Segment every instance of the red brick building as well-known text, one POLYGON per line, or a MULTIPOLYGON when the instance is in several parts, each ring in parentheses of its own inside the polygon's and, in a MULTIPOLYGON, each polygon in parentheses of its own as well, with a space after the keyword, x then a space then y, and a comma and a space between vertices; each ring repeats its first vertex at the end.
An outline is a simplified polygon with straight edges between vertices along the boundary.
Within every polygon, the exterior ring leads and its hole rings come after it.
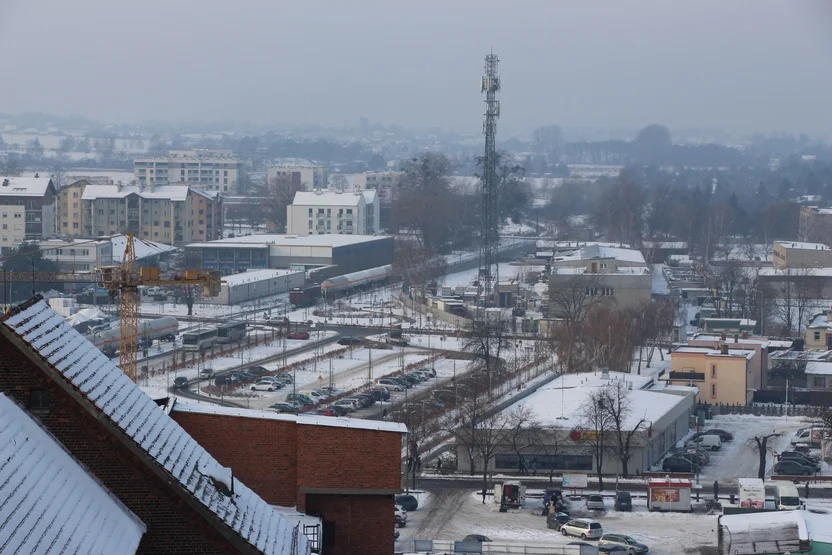
MULTIPOLYGON (((153 554, 219 554, 234 553, 288 555, 308 555, 310 544, 297 527, 239 480, 234 470, 223 467, 213 456, 107 358, 38 297, 0 317, 0 392, 31 416, 122 505, 139 520, 144 531, 137 549, 130 552, 153 554)), ((16 519, 5 522, 0 534, 0 545, 18 523, 16 519)))
POLYGON ((234 473, 269 503, 293 506, 311 515, 320 516, 323 522, 323 553, 329 555, 389 554, 394 552, 394 494, 400 491, 402 434, 407 430, 402 424, 346 418, 283 415, 268 412, 173 401, 168 413, 223 465, 233 468, 234 473))

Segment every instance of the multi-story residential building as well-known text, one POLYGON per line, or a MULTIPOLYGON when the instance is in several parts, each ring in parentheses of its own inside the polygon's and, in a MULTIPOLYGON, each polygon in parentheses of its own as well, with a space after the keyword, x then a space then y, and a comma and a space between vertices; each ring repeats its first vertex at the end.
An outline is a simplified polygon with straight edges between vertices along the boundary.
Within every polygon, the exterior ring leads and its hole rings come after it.
POLYGON ((663 379, 670 384, 681 385, 696 385, 699 389, 697 402, 747 405, 752 401, 755 387, 754 360, 757 355, 755 350, 730 348, 728 344, 722 343, 719 348, 682 346, 675 350, 671 356, 671 370, 663 379))
POLYGON ((209 241, 222 238, 223 222, 223 197, 217 192, 200 191, 194 188, 192 202, 192 217, 194 224, 192 237, 194 241, 209 241))
POLYGON ((241 164, 232 151, 224 150, 171 150, 167 157, 135 159, 134 164, 134 175, 138 184, 148 186, 162 186, 172 184, 186 185, 193 188, 232 194, 237 193, 237 185, 241 164))
POLYGON ((67 239, 54 239, 40 242, 40 248, 45 258, 58 262, 59 270, 73 272, 82 272, 93 271, 97 267, 113 265, 113 243, 108 239, 89 240, 67 239))
POLYGON ((56 217, 57 223, 57 232, 59 235, 82 236, 85 229, 82 206, 82 196, 84 189, 91 182, 85 180, 78 180, 61 188, 58 192, 58 205, 56 217))
POLYGON ((375 190, 347 192, 341 190, 327 191, 316 190, 312 192, 301 191, 296 193, 292 204, 287 207, 287 233, 299 235, 341 234, 372 235, 378 231, 379 205, 375 190))
POLYGON ((142 187, 114 185, 86 185, 82 195, 83 216, 85 225, 84 234, 89 237, 109 236, 129 232, 140 238, 171 245, 180 246, 191 242, 194 230, 192 203, 194 195, 190 187, 180 186, 142 187))
POLYGON ((387 204, 391 203, 397 186, 399 181, 403 176, 403 172, 364 172, 366 173, 355 174, 353 178, 353 185, 357 188, 363 190, 372 189, 377 191, 379 199, 382 204, 387 204))
POLYGON ((36 173, 36 177, 0 177, 0 252, 5 252, 27 240, 35 240, 54 237, 56 233, 56 205, 57 191, 50 177, 40 178, 36 173))
POLYGON ((799 220, 799 236, 802 241, 828 241, 830 236, 832 236, 832 208, 822 208, 815 206, 803 206, 800 211, 799 220))
POLYGON ((278 178, 289 178, 294 185, 300 185, 306 191, 311 191, 317 189, 326 189, 328 185, 328 171, 326 166, 316 165, 309 161, 297 160, 277 164, 267 169, 267 179, 270 184, 278 178))
POLYGON ((788 241, 775 241, 773 248, 773 267, 780 270, 791 268, 795 269, 800 268, 817 268, 832 267, 832 249, 827 245, 820 243, 794 242, 788 241))

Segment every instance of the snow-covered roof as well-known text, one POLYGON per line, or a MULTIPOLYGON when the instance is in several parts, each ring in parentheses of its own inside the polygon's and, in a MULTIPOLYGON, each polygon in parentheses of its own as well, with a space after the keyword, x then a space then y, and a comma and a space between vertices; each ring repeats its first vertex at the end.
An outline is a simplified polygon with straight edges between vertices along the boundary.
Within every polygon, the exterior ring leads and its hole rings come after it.
MULTIPOLYGON (((134 248, 136 256, 138 260, 176 250, 176 247, 135 237, 134 240, 134 248)), ((126 248, 127 236, 123 235, 119 235, 111 238, 113 249, 113 259, 115 263, 121 263, 126 248)))
POLYGON ((405 425, 400 423, 354 418, 346 418, 319 416, 302 414, 298 415, 285 414, 264 410, 246 409, 185 402, 177 399, 172 408, 172 412, 182 412, 217 415, 233 417, 249 418, 295 422, 300 425, 313 425, 401 433, 408 433, 405 425))
MULTIPOLYGON (((2 320, 2 327, 20 338, 31 350, 26 355, 39 364, 43 361, 91 405, 87 410, 95 411, 98 418, 108 418, 119 431, 119 440, 132 443, 151 458, 154 471, 164 473, 172 488, 181 495, 193 497, 247 543, 266 554, 290 554, 294 527, 260 497, 242 483, 234 479, 233 493, 229 493, 230 473, 132 381, 107 357, 75 330, 40 298, 36 298, 10 311, 2 320)), ((298 553, 304 554, 310 552, 306 538, 301 533, 298 553)))
POLYGON ((341 191, 337 190, 320 190, 312 192, 306 191, 300 191, 296 192, 292 204, 294 206, 308 206, 312 207, 321 206, 348 206, 353 207, 358 206, 364 198, 361 191, 341 191))
POLYGON ((252 247, 273 245, 287 247, 296 246, 303 247, 312 246, 337 247, 368 242, 381 239, 382 237, 367 235, 341 235, 335 234, 302 236, 296 235, 274 234, 261 234, 235 237, 200 243, 191 243, 186 247, 252 247))
POLYGON ((644 241, 642 246, 646 249, 687 249, 688 247, 687 242, 673 241, 644 241))
POLYGON ((719 518, 719 526, 729 531, 725 535, 730 543, 730 547, 725 553, 759 554, 791 552, 795 553, 805 551, 800 544, 809 540, 809 534, 801 511, 775 511, 729 515, 724 515, 719 518))
POLYGON ((261 269, 225 276, 221 279, 229 286, 233 286, 242 284, 262 281, 302 273, 302 271, 279 269, 261 269))
POLYGON ((832 358, 832 351, 792 351, 776 351, 769 354, 769 359, 773 361, 819 361, 824 362, 832 358))
POLYGON ((809 328, 822 329, 828 329, 830 326, 827 313, 823 312, 814 316, 808 326, 809 328))
POLYGON ((628 398, 633 408, 624 423, 624 429, 629 430, 643 417, 648 423, 656 422, 680 403, 691 403, 696 390, 691 389, 691 394, 687 396, 666 392, 661 389, 651 390, 652 378, 643 375, 615 372, 609 372, 609 380, 600 373, 585 373, 567 374, 559 377, 518 403, 522 407, 532 409, 542 425, 549 427, 572 429, 582 425, 580 413, 590 395, 602 388, 617 381, 634 384, 628 394, 628 398))
POLYGON ((51 178, 47 177, 10 177, 0 176, 0 196, 24 196, 41 197, 45 195, 49 189, 51 182, 51 178), (3 184, 8 180, 8 186, 3 184))
POLYGON ((603 278, 611 277, 615 276, 650 275, 650 270, 646 267, 618 267, 613 271, 606 271, 602 273, 593 274, 586 271, 586 268, 582 267, 566 267, 552 266, 552 274, 567 275, 573 275, 584 274, 596 276, 603 278))
POLYGON ((361 191, 364 198, 366 204, 371 204, 375 203, 377 195, 377 191, 373 189, 366 189, 361 191))
POLYGON ((770 267, 760 268, 759 273, 760 276, 773 277, 832 277, 832 266, 827 267, 797 268, 792 268, 778 269, 770 267))
POLYGON ((744 358, 751 360, 757 352, 753 350, 741 349, 732 349, 729 347, 727 355, 719 349, 714 349, 707 347, 702 347, 682 346, 673 351, 673 354, 679 353, 682 354, 703 354, 707 356, 712 356, 735 357, 744 358))
POLYGON ((832 375, 832 362, 811 361, 806 363, 805 373, 813 375, 832 375))
POLYGON ((152 191, 150 187, 107 185, 87 185, 82 194, 82 200, 94 200, 100 198, 117 199, 124 198, 131 194, 136 194, 145 199, 153 199, 179 201, 185 201, 190 188, 186 186, 155 186, 152 191))
POLYGON ((775 244, 787 249, 808 250, 830 250, 830 247, 824 244, 820 243, 801 242, 789 241, 776 241, 775 244))
POLYGON ((553 261, 554 263, 579 260, 608 259, 614 259, 619 262, 635 265, 645 265, 645 260, 643 254, 639 251, 634 249, 624 248, 617 246, 610 246, 596 243, 584 246, 577 250, 570 252, 556 255, 553 261))
POLYGON ((5 553, 54 553, 124 554, 135 553, 147 528, 141 520, 124 506, 76 460, 65 449, 59 442, 5 394, 0 393, 0 511, 0 550, 5 553))

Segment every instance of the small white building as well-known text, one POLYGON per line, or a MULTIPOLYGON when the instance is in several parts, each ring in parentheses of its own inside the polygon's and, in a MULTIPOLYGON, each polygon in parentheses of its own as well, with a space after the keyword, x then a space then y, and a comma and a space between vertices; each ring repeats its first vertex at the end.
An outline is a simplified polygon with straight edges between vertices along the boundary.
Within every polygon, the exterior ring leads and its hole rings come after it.
POLYGON ((101 239, 57 239, 40 241, 40 247, 44 257, 58 263, 59 271, 82 272, 94 271, 97 267, 113 265, 113 244, 110 239, 103 238, 101 239))
POLYGON ((274 269, 260 269, 223 277, 220 293, 216 298, 210 301, 220 304, 233 305, 248 301, 288 292, 292 289, 304 286, 305 273, 301 271, 274 269))
POLYGON ((379 229, 379 209, 378 196, 374 190, 359 191, 325 190, 319 189, 311 192, 301 191, 296 193, 292 204, 287 207, 287 233, 297 235, 343 234, 374 235, 379 229))

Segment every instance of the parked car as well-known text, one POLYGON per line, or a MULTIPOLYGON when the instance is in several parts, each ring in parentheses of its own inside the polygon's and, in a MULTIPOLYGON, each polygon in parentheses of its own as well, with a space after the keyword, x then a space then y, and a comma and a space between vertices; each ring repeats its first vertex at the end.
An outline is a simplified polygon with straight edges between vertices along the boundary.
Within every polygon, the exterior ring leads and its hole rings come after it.
POLYGON ((390 399, 390 393, 388 389, 382 386, 373 386, 369 388, 368 387, 368 391, 377 391, 381 393, 382 400, 386 400, 385 401, 390 399))
POLYGON ((721 440, 718 435, 703 435, 693 440, 689 441, 684 445, 687 447, 696 447, 698 446, 713 451, 721 450, 721 440))
POLYGON ((281 403, 276 403, 270 406, 269 408, 278 412, 283 413, 296 413, 303 407, 293 403, 283 402, 281 403))
POLYGON ((791 459, 787 459, 774 464, 773 474, 784 475, 794 475, 809 476, 815 473, 814 468, 803 464, 797 460, 791 459))
POLYGON ((817 466, 818 470, 820 469, 820 459, 815 456, 809 455, 795 451, 786 451, 779 453, 778 460, 790 459, 794 459, 804 463, 804 464, 812 466, 817 466))
POLYGON ((417 385, 421 382, 420 381, 417 377, 408 375, 409 374, 403 374, 399 376, 396 378, 409 384, 410 384, 411 387, 417 385))
POLYGON ((710 461, 710 457, 709 452, 700 447, 692 447, 690 448, 684 448, 673 453, 674 456, 680 456, 689 459, 693 462, 701 467, 707 465, 710 461))
POLYGON ((347 346, 360 344, 363 340, 361 338, 353 337, 345 337, 338 340, 337 342, 339 345, 343 345, 347 346))
POLYGON ((628 548, 622 546, 616 545, 607 545, 601 546, 599 545, 597 549, 599 554, 611 554, 620 555, 627 554, 631 553, 628 548))
POLYGON ((586 503, 586 508, 589 510, 605 511, 605 507, 604 500, 602 496, 597 494, 592 494, 587 498, 586 503))
POLYGON ((279 383, 272 380, 263 380, 261 379, 251 385, 250 389, 253 391, 265 391, 272 392, 282 387, 282 384, 279 383))
POLYGON ((329 405, 331 406, 326 407, 336 413, 337 416, 342 417, 348 415, 350 411, 346 408, 344 406, 334 405, 329 405))
POLYGON ((357 401, 346 399, 342 399, 337 401, 332 405, 342 407, 346 409, 350 412, 353 412, 359 408, 357 401))
POLYGON ((492 541, 487 537, 480 534, 470 534, 465 536, 462 541, 467 542, 489 543, 492 541))
POLYGON ((436 373, 435 368, 434 368, 428 366, 417 369, 417 371, 424 372, 428 373, 431 377, 436 377, 436 373))
POLYGON ((599 550, 603 547, 613 547, 618 546, 624 548, 624 550, 632 554, 636 554, 647 553, 649 550, 648 546, 628 536, 620 534, 604 534, 599 540, 598 544, 599 550))
POLYGON ((394 391, 399 392, 403 391, 406 387, 397 382, 387 378, 383 378, 376 381, 377 384, 383 387, 389 391, 394 391))
POLYGON ((186 377, 180 376, 175 378, 174 383, 174 389, 188 389, 189 385, 188 380, 186 377))
POLYGON ((406 374, 404 375, 414 378, 419 382, 423 382, 428 380, 429 376, 426 374, 421 373, 421 372, 414 371, 406 374))
POLYGON ((417 510, 418 506, 418 501, 416 497, 412 495, 408 494, 404 494, 400 495, 395 495, 395 504, 401 507, 407 511, 413 511, 417 510))
POLYGON ((601 524, 596 521, 588 519, 574 519, 569 521, 561 527, 561 533, 565 536, 574 536, 579 537, 583 540, 600 538, 603 534, 603 530, 601 524))
POLYGON ((368 389, 362 392, 362 394, 364 394, 369 395, 373 397, 374 401, 382 401, 384 398, 382 393, 381 390, 378 390, 368 389))
POLYGON ((334 387, 323 387, 318 390, 318 391, 328 396, 333 396, 338 394, 342 392, 343 391, 339 389, 334 387))
POLYGON ((407 512, 402 507, 396 506, 395 509, 395 524, 400 528, 405 527, 407 522, 407 512))
POLYGON ((701 433, 704 435, 719 435, 721 442, 731 442, 734 438, 733 434, 727 431, 720 429, 709 429, 701 433))
POLYGON ((318 391, 311 390, 307 391, 301 391, 300 393, 309 397, 314 400, 316 404, 321 402, 327 398, 327 395, 318 391))
POLYGON ((663 471, 668 472, 691 473, 696 473, 697 468, 702 466, 695 463, 691 460, 685 457, 679 456, 671 456, 664 459, 662 466, 663 471))
POLYGON ((279 379, 288 383, 293 383, 294 381, 293 377, 290 373, 284 372, 280 372, 282 373, 275 374, 275 376, 274 377, 279 379))
POLYGON ((630 492, 617 492, 615 496, 614 506, 615 510, 620 511, 632 511, 632 498, 630 492))
POLYGON ((326 416, 333 417, 337 416, 336 412, 329 408, 321 408, 312 412, 311 414, 322 416, 326 416))
POLYGON ((256 376, 261 376, 267 373, 268 371, 265 367, 259 366, 251 366, 246 369, 247 372, 256 376))
POLYGON ((312 406, 316 404, 315 400, 306 395, 302 394, 289 394, 285 400, 289 402, 294 402, 304 407, 308 406, 312 406))
POLYGON ((287 339, 298 340, 307 340, 311 338, 309 332, 301 331, 303 332, 292 332, 287 334, 286 337, 287 339))
POLYGON ((547 516, 547 528, 556 530, 560 530, 563 524, 567 523, 571 518, 569 514, 561 512, 550 512, 547 516))
POLYGON ((798 443, 794 445, 793 446, 794 451, 808 455, 811 453, 811 448, 808 444, 804 443, 798 443))
POLYGON ((376 401, 376 397, 369 393, 358 393, 352 397, 354 397, 365 400, 366 402, 365 406, 372 406, 376 401))

